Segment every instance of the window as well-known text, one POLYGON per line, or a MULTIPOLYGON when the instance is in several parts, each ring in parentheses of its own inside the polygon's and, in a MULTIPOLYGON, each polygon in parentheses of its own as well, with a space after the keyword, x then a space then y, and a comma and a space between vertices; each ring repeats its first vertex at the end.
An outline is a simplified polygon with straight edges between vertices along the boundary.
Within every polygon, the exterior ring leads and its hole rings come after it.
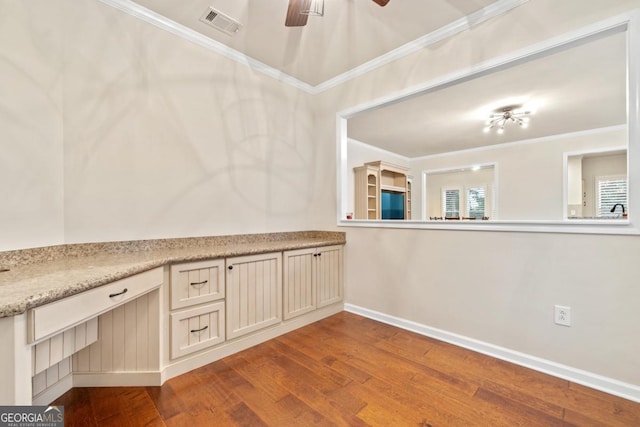
POLYGON ((443 216, 450 218, 456 218, 460 217, 460 189, 455 189, 450 188, 442 190, 442 200, 443 216))
MULTIPOLYGON (((608 217, 612 216, 611 209, 617 204, 622 204, 626 210, 627 204, 627 178, 623 175, 618 175, 614 176, 604 176, 596 177, 596 217, 608 217)), ((622 208, 617 207, 615 216, 618 216, 622 212, 622 208)))
POLYGON ((484 187, 471 187, 467 188, 466 195, 466 216, 471 218, 482 219, 485 215, 485 209, 486 191, 484 187))
POLYGON ((481 219, 487 215, 485 210, 486 202, 486 186, 477 185, 463 188, 459 187, 445 187, 441 189, 442 204, 442 215, 446 218, 458 218, 462 217, 469 218, 481 219))

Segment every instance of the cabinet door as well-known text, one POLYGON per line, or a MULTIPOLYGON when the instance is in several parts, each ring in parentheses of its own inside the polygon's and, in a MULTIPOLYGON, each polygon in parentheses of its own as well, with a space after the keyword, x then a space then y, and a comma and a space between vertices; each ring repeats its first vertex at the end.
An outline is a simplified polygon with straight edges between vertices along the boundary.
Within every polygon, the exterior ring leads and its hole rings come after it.
POLYGON ((219 302, 203 306, 187 310, 171 313, 171 357, 172 359, 186 355, 202 349, 210 347, 225 341, 225 307, 224 302, 219 302))
POLYGON ((197 262, 177 264, 171 266, 171 274, 170 295, 171 309, 182 308, 225 298, 224 273, 224 259, 217 259, 197 262))
POLYGON ((317 308, 319 308, 342 300, 343 296, 343 246, 329 246, 316 249, 315 260, 313 264, 315 268, 314 275, 316 282, 317 308))
POLYGON ((227 258, 227 278, 226 282, 227 290, 226 302, 227 306, 227 338, 232 339, 281 322, 282 318, 282 257, 281 252, 232 258, 227 258))
POLYGON ((284 252, 284 259, 283 295, 284 311, 283 315, 285 320, 298 316, 316 309, 316 292, 315 283, 313 272, 313 265, 317 258, 315 249, 311 248, 284 252))

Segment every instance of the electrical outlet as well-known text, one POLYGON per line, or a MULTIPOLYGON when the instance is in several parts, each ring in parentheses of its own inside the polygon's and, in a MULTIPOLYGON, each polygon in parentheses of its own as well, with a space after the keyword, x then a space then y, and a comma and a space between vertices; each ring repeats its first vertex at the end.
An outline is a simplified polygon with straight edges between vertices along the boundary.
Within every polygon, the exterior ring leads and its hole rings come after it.
POLYGON ((565 306, 555 305, 555 314, 554 318, 555 324, 566 326, 571 326, 571 307, 565 306))

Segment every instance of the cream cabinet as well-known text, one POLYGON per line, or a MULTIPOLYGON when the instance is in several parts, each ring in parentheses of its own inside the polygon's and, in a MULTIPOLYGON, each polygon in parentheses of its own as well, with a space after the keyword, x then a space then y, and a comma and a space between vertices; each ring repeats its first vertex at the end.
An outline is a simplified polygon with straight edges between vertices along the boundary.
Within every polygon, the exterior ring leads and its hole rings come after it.
POLYGON ((283 301, 283 316, 285 320, 301 315, 316 309, 316 281, 314 276, 316 261, 316 249, 310 248, 284 252, 283 301))
MULTIPOLYGON (((118 386, 125 385, 158 386, 168 379, 341 311, 343 262, 341 244, 283 252, 291 243, 265 245, 274 252, 163 265, 44 305, 31 308, 24 313, 0 318, 0 338, 11 351, 0 352, 0 405, 46 405, 73 387, 118 386)), ((247 244, 247 253, 255 249, 247 244)))
POLYGON ((32 343, 57 334, 126 303, 161 286, 163 282, 163 268, 158 268, 128 277, 54 302, 31 309, 28 313, 28 342, 32 343))
POLYGON ((170 358, 175 359, 222 343, 226 340, 225 327, 226 323, 225 296, 226 291, 224 269, 225 264, 224 259, 214 259, 198 262, 175 264, 170 267, 170 326, 171 330, 170 343, 170 358))
POLYGON ((225 295, 224 276, 224 259, 217 259, 197 262, 177 264, 171 266, 171 291, 170 293, 171 309, 175 309, 187 307, 202 303, 224 299, 225 295))
POLYGON ((284 304, 283 315, 285 320, 307 313, 321 307, 341 301, 343 297, 343 249, 341 245, 288 251, 284 252, 283 304, 284 304))
POLYGON ((320 308, 343 300, 343 246, 337 245, 319 248, 315 257, 315 272, 314 276, 316 281, 317 297, 317 307, 320 308))
POLYGON ((280 323, 282 319, 282 252, 236 257, 227 259, 226 283, 227 339, 235 338, 280 323))
POLYGON ((225 341, 225 303, 222 301, 216 303, 203 305, 192 309, 171 313, 171 358, 174 359, 221 343, 225 341))

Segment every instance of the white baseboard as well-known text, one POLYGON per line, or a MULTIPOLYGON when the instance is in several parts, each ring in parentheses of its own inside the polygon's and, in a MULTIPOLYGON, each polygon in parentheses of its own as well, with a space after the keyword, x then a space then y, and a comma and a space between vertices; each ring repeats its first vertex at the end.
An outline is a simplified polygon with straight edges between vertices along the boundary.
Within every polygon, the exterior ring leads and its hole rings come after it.
POLYGON ((61 379, 56 382, 55 384, 33 397, 31 405, 48 405, 68 391, 74 386, 73 381, 73 374, 70 373, 61 379))
MULTIPOLYGON (((229 342, 219 345, 208 350, 199 352, 194 355, 182 358, 165 365, 161 371, 131 372, 73 372, 72 387, 107 387, 130 386, 160 386, 167 380, 251 347, 288 332, 343 311, 343 307, 341 303, 319 309, 300 317, 286 321, 277 325, 229 342)), ((70 386, 46 402, 47 404, 71 388, 70 386)))
POLYGON ((73 387, 127 387, 150 386, 157 386, 161 385, 161 373, 157 371, 135 372, 107 372, 106 373, 78 372, 73 372, 73 387))
POLYGON ((182 358, 165 365, 161 370, 136 372, 132 371, 120 372, 75 372, 71 373, 33 398, 31 401, 33 405, 48 405, 74 387, 126 387, 161 386, 166 380, 198 368, 286 333, 343 311, 343 303, 337 303, 317 310, 299 317, 285 321, 277 325, 231 341, 208 350, 200 352, 192 356, 182 358))
POLYGON ((537 357, 446 331, 351 304, 345 304, 345 311, 356 314, 394 326, 465 348, 560 378, 640 403, 640 386, 627 383, 537 357))
POLYGON ((162 373, 162 382, 213 362, 284 334, 343 311, 343 304, 340 303, 318 309, 299 317, 285 321, 275 326, 263 330, 258 333, 251 334, 234 340, 206 351, 200 352, 194 355, 173 361, 165 367, 162 373))

